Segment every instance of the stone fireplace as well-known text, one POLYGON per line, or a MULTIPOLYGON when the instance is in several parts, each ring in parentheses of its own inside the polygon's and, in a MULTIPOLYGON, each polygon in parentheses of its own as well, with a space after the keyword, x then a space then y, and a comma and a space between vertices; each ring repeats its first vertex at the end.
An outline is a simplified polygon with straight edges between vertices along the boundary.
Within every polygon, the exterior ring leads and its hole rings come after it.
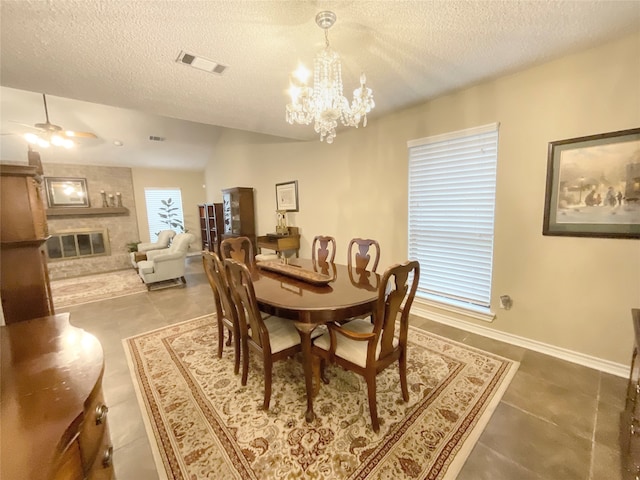
POLYGON ((89 206, 60 209, 47 206, 47 220, 50 239, 45 248, 48 259, 48 267, 51 280, 101 273, 131 268, 127 244, 139 240, 132 176, 130 168, 58 164, 48 164, 43 157, 44 177, 70 177, 86 179, 89 206), (114 194, 121 193, 123 208, 103 208, 101 191, 114 194))

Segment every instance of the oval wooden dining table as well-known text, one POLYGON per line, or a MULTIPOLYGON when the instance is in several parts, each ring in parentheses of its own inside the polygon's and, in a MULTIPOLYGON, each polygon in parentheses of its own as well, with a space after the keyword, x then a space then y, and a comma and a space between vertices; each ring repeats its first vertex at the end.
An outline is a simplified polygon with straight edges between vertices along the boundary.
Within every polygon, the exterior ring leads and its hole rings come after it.
POLYGON ((288 264, 307 271, 328 275, 331 279, 325 284, 314 284, 280 273, 263 269, 258 266, 253 270, 253 280, 256 297, 260 309, 267 313, 292 320, 300 335, 306 388, 307 406, 305 417, 307 422, 311 422, 315 417, 313 410, 313 390, 311 340, 311 333, 319 325, 335 321, 340 321, 357 316, 372 314, 377 298, 377 287, 381 277, 373 272, 351 269, 344 265, 332 263, 314 264, 310 259, 290 259, 288 264))

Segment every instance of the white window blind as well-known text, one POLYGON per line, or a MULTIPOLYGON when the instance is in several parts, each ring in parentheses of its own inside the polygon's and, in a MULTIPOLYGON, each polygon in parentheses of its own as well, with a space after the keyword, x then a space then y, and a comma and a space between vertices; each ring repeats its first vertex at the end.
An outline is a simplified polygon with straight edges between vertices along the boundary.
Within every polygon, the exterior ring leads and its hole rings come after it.
POLYGON ((498 127, 498 123, 421 139, 408 142, 409 152, 409 257, 420 261, 421 267, 418 295, 456 305, 470 305, 489 308, 490 304, 493 246, 498 127))
POLYGON ((182 205, 181 190, 178 188, 145 188, 145 197, 147 212, 150 241, 155 243, 158 233, 163 230, 173 230, 179 233, 184 231, 184 218, 182 205))

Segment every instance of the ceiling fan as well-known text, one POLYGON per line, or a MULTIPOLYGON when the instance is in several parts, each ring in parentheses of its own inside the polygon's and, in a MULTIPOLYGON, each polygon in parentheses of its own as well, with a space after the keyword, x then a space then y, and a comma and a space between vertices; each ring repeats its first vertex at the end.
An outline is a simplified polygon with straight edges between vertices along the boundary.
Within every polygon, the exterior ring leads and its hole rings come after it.
POLYGON ((21 124, 30 128, 34 128, 40 131, 39 133, 28 133, 24 134, 24 138, 30 143, 46 148, 50 145, 61 146, 67 148, 73 147, 75 143, 71 138, 97 138, 96 134, 89 132, 81 132, 65 130, 60 126, 51 123, 49 119, 46 95, 42 93, 46 120, 44 123, 37 123, 33 125, 21 124))

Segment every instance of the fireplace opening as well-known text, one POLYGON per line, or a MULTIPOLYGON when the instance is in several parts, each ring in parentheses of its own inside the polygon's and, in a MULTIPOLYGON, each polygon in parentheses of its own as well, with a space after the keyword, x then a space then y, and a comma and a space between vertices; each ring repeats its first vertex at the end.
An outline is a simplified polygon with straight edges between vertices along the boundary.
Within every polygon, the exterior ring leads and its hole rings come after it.
POLYGON ((110 249, 107 231, 87 229, 53 233, 46 243, 46 249, 49 260, 59 260, 93 256, 110 255, 110 249))

